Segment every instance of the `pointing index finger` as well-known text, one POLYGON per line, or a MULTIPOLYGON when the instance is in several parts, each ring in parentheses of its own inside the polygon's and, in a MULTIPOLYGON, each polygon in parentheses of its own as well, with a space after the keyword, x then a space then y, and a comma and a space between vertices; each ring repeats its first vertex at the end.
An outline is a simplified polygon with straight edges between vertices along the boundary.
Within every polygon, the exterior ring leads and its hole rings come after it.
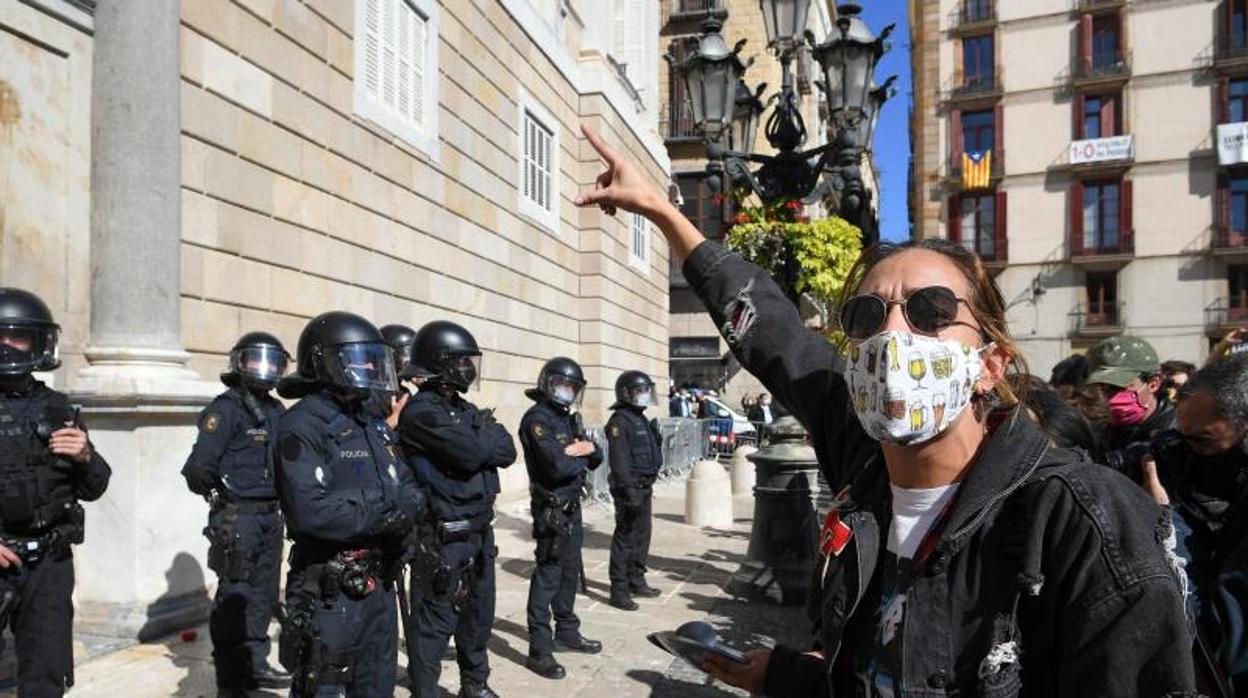
POLYGON ((607 164, 613 167, 617 164, 619 157, 615 151, 603 141, 597 132, 593 128, 586 124, 582 124, 581 128, 582 132, 602 158, 607 162, 607 164))

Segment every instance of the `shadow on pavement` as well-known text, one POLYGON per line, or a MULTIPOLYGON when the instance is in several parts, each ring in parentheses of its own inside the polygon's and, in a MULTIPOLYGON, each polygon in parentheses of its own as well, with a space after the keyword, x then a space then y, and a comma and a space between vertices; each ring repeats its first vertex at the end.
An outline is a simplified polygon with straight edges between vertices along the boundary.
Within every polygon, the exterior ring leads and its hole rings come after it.
POLYGON ((151 638, 162 636, 159 642, 165 646, 171 663, 185 672, 173 696, 195 696, 214 695, 216 687, 215 673, 211 653, 211 640, 206 631, 186 630, 169 634, 167 624, 182 609, 206 608, 212 605, 206 591, 204 573, 197 560, 189 554, 182 552, 175 555, 165 575, 169 590, 148 606, 149 623, 139 631, 139 638, 151 638), (198 590, 189 594, 175 591, 186 587, 198 590), (170 612, 171 607, 179 610, 170 612))

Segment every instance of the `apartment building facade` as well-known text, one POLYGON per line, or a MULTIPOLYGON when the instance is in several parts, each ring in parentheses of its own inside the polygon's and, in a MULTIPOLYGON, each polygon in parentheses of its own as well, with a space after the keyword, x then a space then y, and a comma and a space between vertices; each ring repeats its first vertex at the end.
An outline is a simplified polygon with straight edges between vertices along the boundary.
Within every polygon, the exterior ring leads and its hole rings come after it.
POLYGON ((1045 378, 1055 362, 1118 333, 1141 335, 1153 343, 1161 357, 1200 361, 1216 338, 1245 319, 1246 263, 1243 229, 1248 226, 1248 179, 1241 170, 1248 69, 1244 2, 1151 2, 1136 0, 1034 0, 1024 3, 985 0, 933 0, 910 2, 913 80, 910 214, 913 238, 950 238, 978 252, 998 280, 1008 304, 1011 327, 1035 373, 1045 378))

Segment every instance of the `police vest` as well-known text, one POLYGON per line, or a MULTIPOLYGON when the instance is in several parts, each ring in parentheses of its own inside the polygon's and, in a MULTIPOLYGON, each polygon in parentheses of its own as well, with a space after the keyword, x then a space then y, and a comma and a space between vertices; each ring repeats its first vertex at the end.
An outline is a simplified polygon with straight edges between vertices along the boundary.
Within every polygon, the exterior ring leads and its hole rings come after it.
POLYGON ((615 428, 619 429, 627 444, 632 473, 637 476, 652 477, 657 475, 662 464, 662 452, 660 446, 660 436, 651 423, 645 419, 644 415, 631 408, 623 407, 615 412, 609 423, 609 429, 615 428))
POLYGON ((257 424, 255 418, 243 403, 241 397, 232 390, 222 395, 239 414, 239 424, 219 464, 222 481, 229 492, 235 496, 256 499, 273 499, 277 497, 274 467, 274 450, 273 439, 277 427, 278 413, 267 401, 260 402, 267 418, 264 423, 257 424))
POLYGON ((17 535, 39 535, 68 519, 76 508, 72 476, 73 465, 68 461, 51 453, 40 432, 46 437, 72 418, 72 412, 66 396, 56 391, 35 389, 28 397, 0 402, 0 527, 5 533, 17 535))

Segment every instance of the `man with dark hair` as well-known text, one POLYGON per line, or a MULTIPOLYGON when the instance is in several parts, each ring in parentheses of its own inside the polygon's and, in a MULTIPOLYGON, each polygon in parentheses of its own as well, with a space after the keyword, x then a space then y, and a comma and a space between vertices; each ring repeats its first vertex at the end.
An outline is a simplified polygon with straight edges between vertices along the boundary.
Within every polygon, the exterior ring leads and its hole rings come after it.
POLYGON ((1159 432, 1142 464, 1149 490, 1161 504, 1171 506, 1179 553, 1184 560, 1192 594, 1189 600, 1197 625, 1195 656, 1202 692, 1215 696, 1248 695, 1248 648, 1243 631, 1248 620, 1248 454, 1245 450, 1245 439, 1248 434, 1248 354, 1237 354, 1217 359, 1192 376, 1181 392, 1177 410, 1177 429, 1159 432))
POLYGON ((1074 354, 1054 365, 1049 383, 1055 388, 1066 386, 1076 386, 1083 385, 1089 373, 1088 360, 1084 355, 1074 354))
POLYGON ((1163 379, 1162 386, 1162 391, 1171 402, 1175 402, 1179 391, 1197 369, 1194 364, 1179 360, 1170 360, 1162 363, 1160 367, 1163 379))

